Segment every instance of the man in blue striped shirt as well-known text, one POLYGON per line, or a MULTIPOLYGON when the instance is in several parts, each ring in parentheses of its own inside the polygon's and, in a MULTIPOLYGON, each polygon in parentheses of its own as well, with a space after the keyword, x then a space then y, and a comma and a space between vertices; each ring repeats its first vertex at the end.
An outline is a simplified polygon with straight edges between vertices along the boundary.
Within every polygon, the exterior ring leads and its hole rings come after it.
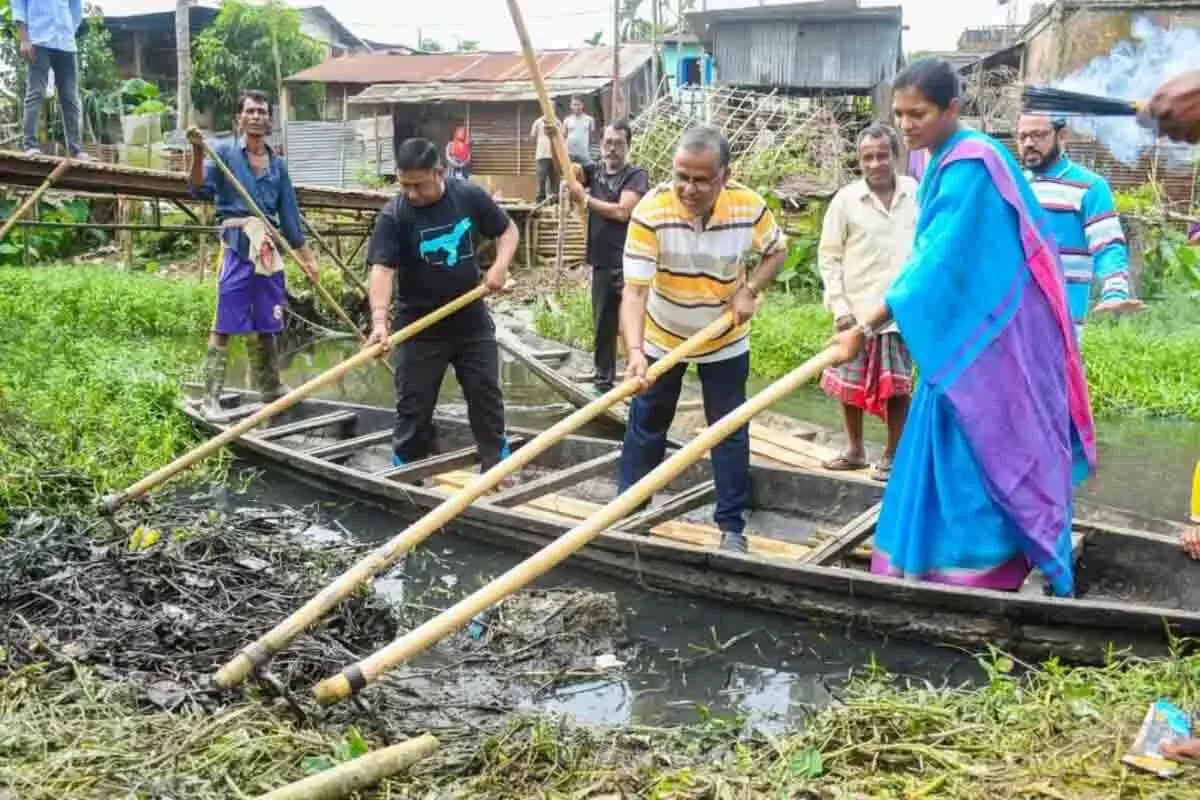
POLYGON ((82 0, 12 0, 11 7, 18 32, 20 56, 29 64, 28 83, 24 103, 23 147, 28 155, 39 153, 36 137, 39 113, 51 70, 54 72, 57 92, 62 109, 68 151, 73 158, 86 158, 81 149, 81 107, 79 95, 75 36, 83 21, 82 0))
POLYGON ((1064 120, 1027 112, 1018 119, 1017 136, 1020 157, 1039 203, 1048 213, 1050 231, 1059 247, 1064 269, 1068 306, 1078 334, 1089 311, 1094 282, 1098 284, 1099 303, 1093 309, 1097 312, 1135 311, 1143 305, 1133 297, 1128 270, 1128 249, 1110 188, 1103 178, 1069 159, 1065 153, 1066 129, 1064 120))

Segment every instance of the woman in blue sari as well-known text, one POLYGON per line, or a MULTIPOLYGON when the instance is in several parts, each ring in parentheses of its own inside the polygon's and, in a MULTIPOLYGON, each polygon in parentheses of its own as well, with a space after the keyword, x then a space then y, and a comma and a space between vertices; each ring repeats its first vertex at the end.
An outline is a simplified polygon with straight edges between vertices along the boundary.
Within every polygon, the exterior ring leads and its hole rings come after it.
POLYGON ((832 340, 842 359, 853 359, 873 333, 894 318, 913 355, 919 376, 911 413, 897 453, 876 533, 872 570, 877 573, 966 586, 1016 591, 1036 565, 1058 596, 1072 593, 1071 521, 1073 485, 1091 472, 1095 462, 1094 430, 1079 351, 1068 314, 1057 248, 1045 232, 1041 211, 1013 158, 994 139, 958 126, 958 77, 945 61, 928 59, 913 63, 895 80, 893 105, 897 122, 910 149, 928 148, 929 160, 919 194, 919 215, 913 252, 879 308, 832 340))

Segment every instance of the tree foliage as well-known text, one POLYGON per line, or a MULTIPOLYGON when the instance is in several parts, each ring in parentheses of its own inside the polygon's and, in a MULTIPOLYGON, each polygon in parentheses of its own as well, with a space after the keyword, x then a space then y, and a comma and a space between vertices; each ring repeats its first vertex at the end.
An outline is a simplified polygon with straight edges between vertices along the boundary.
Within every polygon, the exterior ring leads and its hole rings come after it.
MULTIPOLYGON (((193 46, 193 100, 197 108, 214 112, 217 125, 231 125, 239 95, 248 88, 262 90, 274 97, 277 93, 276 52, 279 58, 278 71, 284 78, 321 62, 324 55, 323 47, 301 31, 301 13, 277 0, 272 0, 262 5, 253 5, 243 0, 227 0, 213 23, 196 37, 193 46)), ((292 106, 298 117, 316 116, 320 105, 322 89, 318 86, 293 86, 292 91, 292 106)))

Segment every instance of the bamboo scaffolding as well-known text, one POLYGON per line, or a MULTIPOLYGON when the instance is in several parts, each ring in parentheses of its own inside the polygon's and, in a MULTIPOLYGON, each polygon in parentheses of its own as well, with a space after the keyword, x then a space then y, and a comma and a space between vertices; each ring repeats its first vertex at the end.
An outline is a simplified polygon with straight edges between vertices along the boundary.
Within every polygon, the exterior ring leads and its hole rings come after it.
POLYGON ((71 158, 63 158, 59 162, 45 179, 14 211, 4 222, 0 229, 0 241, 5 238, 17 222, 33 208, 43 195, 71 166, 73 162, 71 158))

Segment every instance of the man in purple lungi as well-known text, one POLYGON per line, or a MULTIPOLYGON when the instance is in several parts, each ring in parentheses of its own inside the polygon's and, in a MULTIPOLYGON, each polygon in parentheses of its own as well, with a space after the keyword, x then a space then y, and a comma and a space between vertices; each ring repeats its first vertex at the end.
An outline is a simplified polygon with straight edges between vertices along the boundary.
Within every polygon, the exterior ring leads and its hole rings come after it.
MULTIPOLYGON (((205 159, 202 134, 195 127, 187 133, 193 149, 189 184, 195 197, 214 200, 221 227, 222 257, 218 283, 218 301, 204 368, 204 409, 209 415, 220 413, 219 399, 225 378, 228 336, 256 334, 249 346, 255 381, 264 402, 270 402, 285 393, 279 375, 276 335, 283 330, 283 313, 287 300, 283 261, 270 234, 215 163, 205 159)), ((301 230, 298 205, 285 162, 265 141, 271 129, 270 107, 265 93, 249 90, 239 98, 236 123, 242 138, 217 145, 214 150, 277 230, 300 255, 303 269, 315 283, 318 275, 317 264, 301 230)))

